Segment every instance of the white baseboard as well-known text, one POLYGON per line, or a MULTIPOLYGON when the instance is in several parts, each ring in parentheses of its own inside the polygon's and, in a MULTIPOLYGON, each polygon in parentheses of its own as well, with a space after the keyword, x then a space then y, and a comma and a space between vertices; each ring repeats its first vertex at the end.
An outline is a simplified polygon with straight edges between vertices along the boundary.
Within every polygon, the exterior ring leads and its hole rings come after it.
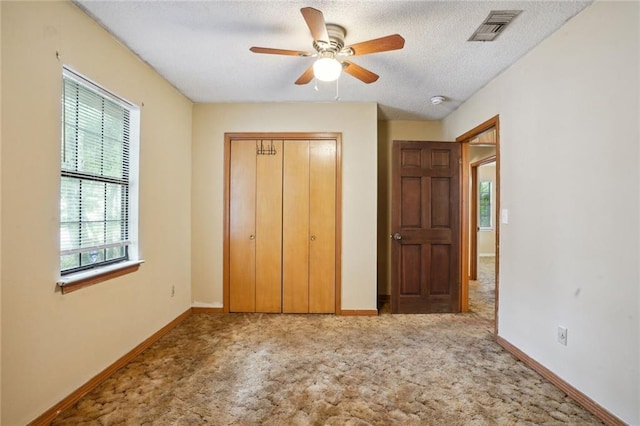
POLYGON ((222 303, 210 303, 198 302, 196 301, 192 303, 192 307, 195 308, 219 308, 219 309, 223 308, 223 307, 222 303))

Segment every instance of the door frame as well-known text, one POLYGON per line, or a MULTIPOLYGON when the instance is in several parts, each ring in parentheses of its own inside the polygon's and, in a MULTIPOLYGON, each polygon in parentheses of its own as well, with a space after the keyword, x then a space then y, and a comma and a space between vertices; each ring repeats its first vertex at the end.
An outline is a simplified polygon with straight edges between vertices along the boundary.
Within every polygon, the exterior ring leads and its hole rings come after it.
POLYGON ((335 225, 335 315, 342 315, 341 302, 341 279, 342 215, 342 164, 341 160, 342 146, 342 134, 335 132, 313 132, 309 133, 293 132, 289 133, 275 132, 250 132, 236 133, 232 132, 224 134, 224 203, 223 226, 223 313, 229 313, 230 305, 230 176, 231 154, 231 144, 233 140, 242 139, 269 140, 336 140, 336 160, 335 225))
MULTIPOLYGON (((495 219, 495 297, 494 324, 494 336, 498 335, 499 278, 500 240, 500 224, 499 220, 500 212, 500 126, 499 114, 480 124, 456 138, 456 142, 462 143, 461 192, 461 216, 462 220, 461 227, 461 312, 468 312, 469 278, 469 246, 470 242, 469 227, 469 207, 470 203, 469 186, 469 146, 472 140, 481 134, 493 128, 495 129, 496 162, 495 219)), ((484 142, 480 144, 488 144, 484 142)))

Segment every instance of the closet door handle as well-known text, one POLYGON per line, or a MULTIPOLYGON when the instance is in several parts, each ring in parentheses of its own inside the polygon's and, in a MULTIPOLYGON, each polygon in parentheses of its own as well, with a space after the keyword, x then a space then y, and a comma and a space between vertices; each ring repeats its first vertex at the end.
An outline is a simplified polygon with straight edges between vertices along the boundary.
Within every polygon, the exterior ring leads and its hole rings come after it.
POLYGON ((314 235, 313 234, 310 238, 311 241, 315 241, 316 240, 316 236, 314 235))
POLYGON ((250 235, 249 239, 252 240, 256 239, 255 238, 255 236, 254 235, 250 235))

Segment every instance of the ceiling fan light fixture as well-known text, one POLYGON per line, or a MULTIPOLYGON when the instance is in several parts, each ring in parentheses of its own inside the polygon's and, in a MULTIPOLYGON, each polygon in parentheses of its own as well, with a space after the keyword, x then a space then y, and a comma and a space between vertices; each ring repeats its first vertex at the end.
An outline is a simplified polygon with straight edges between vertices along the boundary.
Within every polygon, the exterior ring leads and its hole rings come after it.
POLYGON ((313 69, 314 75, 317 79, 322 81, 329 82, 334 81, 338 79, 341 73, 342 69, 342 65, 333 55, 329 54, 328 55, 324 55, 316 61, 313 65, 313 69))

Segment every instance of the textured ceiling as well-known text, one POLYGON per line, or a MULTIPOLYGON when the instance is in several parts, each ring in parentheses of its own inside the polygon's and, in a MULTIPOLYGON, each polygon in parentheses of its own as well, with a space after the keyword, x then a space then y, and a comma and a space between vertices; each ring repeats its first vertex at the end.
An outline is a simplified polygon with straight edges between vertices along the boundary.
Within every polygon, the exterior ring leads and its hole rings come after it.
POLYGON ((313 51, 311 36, 299 8, 310 6, 322 11, 326 22, 341 25, 347 29, 346 45, 397 33, 406 39, 404 49, 350 58, 356 63, 380 75, 378 82, 367 85, 344 73, 339 80, 339 102, 378 102, 380 119, 442 119, 502 71, 592 2, 586 1, 305 1, 101 1, 76 0, 78 5, 194 102, 335 102, 336 83, 318 83, 318 91, 314 90, 314 82, 299 87, 293 83, 313 62, 314 58, 257 54, 248 51, 251 46, 313 51), (487 43, 466 41, 492 10, 511 10, 524 10, 495 41, 487 43), (428 99, 435 95, 445 96, 447 101, 436 107, 428 99))

